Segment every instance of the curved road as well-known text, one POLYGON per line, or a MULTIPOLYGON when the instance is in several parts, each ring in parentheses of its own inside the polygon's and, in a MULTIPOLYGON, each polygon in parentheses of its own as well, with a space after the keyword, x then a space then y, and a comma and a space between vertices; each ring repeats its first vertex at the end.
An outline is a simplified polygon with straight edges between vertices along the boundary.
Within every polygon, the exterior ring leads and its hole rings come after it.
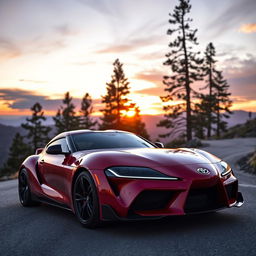
MULTIPOLYGON (((24 208, 19 205, 17 191, 17 180, 0 182, 0 256, 14 255, 48 255, 81 255, 85 256, 104 255, 160 255, 177 255, 182 256, 197 255, 256 255, 256 177, 237 170, 235 174, 239 177, 240 187, 246 201, 242 208, 236 208, 226 209, 217 213, 201 215, 173 217, 155 221, 127 223, 111 223, 94 230, 83 229, 71 213, 60 209, 45 205, 32 208, 24 208)), ((247 138, 217 141, 206 141, 209 145, 205 149, 230 162, 236 170, 235 162, 242 156, 254 150, 256 143, 256 139, 247 138)))

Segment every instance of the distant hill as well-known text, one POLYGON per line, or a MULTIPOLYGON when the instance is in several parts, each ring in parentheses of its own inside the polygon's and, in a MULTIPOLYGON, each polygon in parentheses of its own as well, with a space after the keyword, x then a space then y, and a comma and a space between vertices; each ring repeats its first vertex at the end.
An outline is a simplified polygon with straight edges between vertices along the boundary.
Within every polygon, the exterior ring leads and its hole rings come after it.
POLYGON ((249 120, 243 124, 239 124, 229 128, 229 130, 221 136, 221 137, 225 139, 226 138, 246 137, 256 137, 256 118, 254 119, 249 120))
MULTIPOLYGON (((233 111, 233 113, 228 120, 227 118, 226 120, 228 123, 228 127, 230 127, 234 126, 238 124, 242 124, 246 122, 248 119, 249 121, 249 112, 241 110, 235 110, 237 111, 233 111)), ((251 112, 251 119, 252 119, 256 118, 256 112, 251 112)))
MULTIPOLYGON (((248 119, 248 116, 249 112, 241 110, 235 110, 229 119, 227 119, 228 125, 229 127, 233 126, 237 124, 245 123, 248 119)), ((10 116, 6 116, 2 115, 1 117, 0 115, 0 123, 5 125, 16 126, 20 126, 22 122, 24 122, 26 118, 26 116, 14 116, 16 115, 10 116)), ((155 124, 159 122, 163 117, 163 115, 142 115, 142 118, 145 123, 146 121, 147 128, 149 131, 154 133, 155 128, 155 124)), ((45 123, 47 125, 52 125, 54 124, 51 116, 47 116, 46 115, 47 119, 45 123)), ((256 112, 252 112, 252 118, 256 118, 256 112)), ((94 117, 97 119, 100 117, 94 117)))

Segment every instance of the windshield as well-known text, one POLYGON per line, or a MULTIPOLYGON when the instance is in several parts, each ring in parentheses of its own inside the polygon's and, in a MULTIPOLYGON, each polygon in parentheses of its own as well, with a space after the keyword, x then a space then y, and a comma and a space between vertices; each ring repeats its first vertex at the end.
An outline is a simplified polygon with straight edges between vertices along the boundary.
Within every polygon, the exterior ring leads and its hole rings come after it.
POLYGON ((120 148, 153 148, 155 147, 146 141, 135 135, 127 133, 113 132, 87 132, 85 133, 73 134, 71 135, 78 151, 87 150, 97 149, 120 148))

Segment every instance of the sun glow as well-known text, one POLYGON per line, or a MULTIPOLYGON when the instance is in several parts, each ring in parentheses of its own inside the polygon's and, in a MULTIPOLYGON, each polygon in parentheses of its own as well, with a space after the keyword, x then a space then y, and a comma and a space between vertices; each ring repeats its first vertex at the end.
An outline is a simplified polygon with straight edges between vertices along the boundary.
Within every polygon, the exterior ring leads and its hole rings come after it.
POLYGON ((134 110, 130 110, 126 112, 125 115, 125 116, 130 117, 134 117, 136 113, 134 110))

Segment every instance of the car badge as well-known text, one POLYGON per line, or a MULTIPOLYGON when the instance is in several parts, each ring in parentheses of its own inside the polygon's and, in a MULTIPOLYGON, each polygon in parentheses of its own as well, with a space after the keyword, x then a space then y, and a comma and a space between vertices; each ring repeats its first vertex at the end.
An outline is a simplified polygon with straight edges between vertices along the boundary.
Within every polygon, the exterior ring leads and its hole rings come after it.
POLYGON ((210 171, 208 169, 204 168, 198 168, 197 171, 198 173, 206 175, 210 174, 210 171))

